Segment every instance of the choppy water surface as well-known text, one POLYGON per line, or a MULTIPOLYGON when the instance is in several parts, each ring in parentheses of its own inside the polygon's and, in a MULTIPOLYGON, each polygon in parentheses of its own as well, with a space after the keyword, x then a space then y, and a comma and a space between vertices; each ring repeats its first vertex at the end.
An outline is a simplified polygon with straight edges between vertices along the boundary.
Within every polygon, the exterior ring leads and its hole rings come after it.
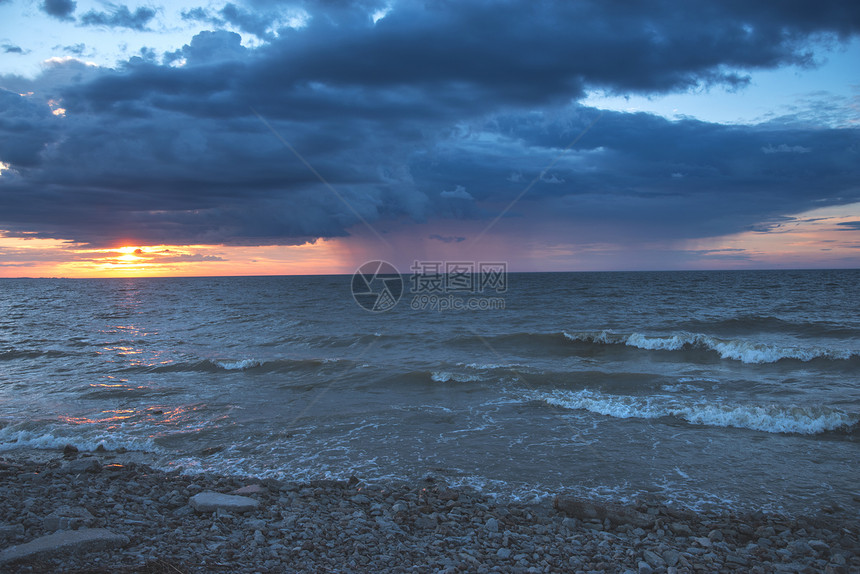
POLYGON ((74 445, 151 451, 160 466, 301 478, 361 476, 366 479, 413 478, 431 474, 505 496, 532 497, 567 490, 621 500, 652 492, 687 505, 810 511, 835 503, 856 514, 860 466, 860 272, 856 271, 510 274, 504 309, 437 312, 412 309, 405 299, 388 313, 368 313, 352 300, 349 277, 38 280, 0 280, 0 450, 74 445))

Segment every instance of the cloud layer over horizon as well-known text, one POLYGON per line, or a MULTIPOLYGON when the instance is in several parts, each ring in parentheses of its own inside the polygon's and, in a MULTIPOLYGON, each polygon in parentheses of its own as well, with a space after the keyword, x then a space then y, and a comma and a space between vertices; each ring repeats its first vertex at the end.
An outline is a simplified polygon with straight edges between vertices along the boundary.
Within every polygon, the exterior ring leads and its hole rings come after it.
MULTIPOLYGON (((70 58, 54 58, 37 77, 0 76, 0 230, 99 246, 185 244, 299 244, 319 238, 346 237, 363 219, 384 232, 389 224, 492 220, 529 186, 528 191, 505 216, 519 228, 569 230, 567 239, 599 241, 624 234, 630 241, 696 239, 758 229, 793 213, 860 201, 860 127, 835 127, 788 115, 757 125, 733 125, 595 109, 580 103, 592 89, 617 94, 657 95, 725 85, 742 91, 757 70, 815 66, 819 54, 860 34, 860 4, 844 2, 614 2, 415 2, 335 1, 295 4, 252 0, 187 11, 186 17, 213 27, 194 36, 181 49, 160 55, 149 49, 111 69, 70 58), (303 164, 304 160, 336 190, 336 194, 303 164), (241 40, 255 36, 254 48, 241 40), (229 23, 243 34, 223 29, 229 23)), ((92 25, 138 29, 157 25, 156 9, 115 5, 110 12, 77 12, 75 2, 45 1, 43 11, 71 26, 92 25)), ((434 236, 443 243, 464 241, 447 228, 434 236)))

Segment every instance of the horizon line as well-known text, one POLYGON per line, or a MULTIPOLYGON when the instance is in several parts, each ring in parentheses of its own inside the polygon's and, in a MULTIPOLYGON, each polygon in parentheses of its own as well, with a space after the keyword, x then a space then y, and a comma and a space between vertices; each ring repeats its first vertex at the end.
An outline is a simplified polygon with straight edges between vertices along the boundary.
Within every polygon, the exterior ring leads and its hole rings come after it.
MULTIPOLYGON (((680 273, 701 272, 705 273, 720 272, 758 272, 825 271, 860 271, 860 266, 856 267, 800 267, 740 268, 678 269, 629 269, 573 270, 527 271, 506 271, 507 274, 558 274, 589 273, 680 273)), ((30 276, 0 277, 0 280, 91 280, 116 279, 204 279, 227 278, 256 278, 295 277, 352 277, 355 273, 347 273, 283 274, 227 275, 143 275, 84 277, 52 276, 30 276)), ((414 273, 400 273, 400 275, 414 275, 414 273)), ((442 276, 450 273, 441 273, 442 276)))

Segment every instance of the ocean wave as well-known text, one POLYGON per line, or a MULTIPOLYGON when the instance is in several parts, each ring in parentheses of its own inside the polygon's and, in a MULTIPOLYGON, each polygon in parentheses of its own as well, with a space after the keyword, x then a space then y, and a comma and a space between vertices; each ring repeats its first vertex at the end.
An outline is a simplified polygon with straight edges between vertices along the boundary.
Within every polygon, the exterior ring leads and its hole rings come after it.
POLYGON ((499 364, 493 363, 471 363, 467 364, 463 363, 458 363, 458 366, 476 370, 490 370, 515 369, 528 366, 527 365, 516 363, 499 364))
POLYGON ((715 331, 730 334, 754 334, 764 331, 776 333, 794 333, 802 336, 821 337, 855 337, 859 334, 856 328, 842 322, 837 322, 822 320, 789 319, 766 315, 744 314, 735 317, 731 317, 718 320, 692 320, 681 323, 680 327, 686 329, 715 331))
POLYGON ((241 359, 243 360, 229 361, 211 361, 218 367, 225 370, 244 370, 262 366, 265 362, 255 359, 241 359))
POLYGON ((168 362, 163 364, 149 365, 137 365, 123 369, 123 372, 135 372, 139 371, 155 373, 170 372, 208 372, 231 371, 249 371, 270 372, 287 371, 318 368, 322 366, 340 362, 345 359, 333 358, 287 359, 264 360, 249 358, 229 360, 206 359, 187 361, 168 362))
POLYGON ((431 373, 431 379, 436 382, 443 383, 452 382, 464 383, 480 381, 480 377, 476 375, 471 375, 459 373, 455 373, 444 371, 435 371, 431 373))
POLYGON ((70 356, 73 354, 55 349, 8 349, 6 350, 0 351, 0 361, 8 360, 37 358, 46 357, 54 358, 59 357, 70 356))
POLYGON ((538 397, 548 404, 574 410, 583 410, 617 418, 631 418, 652 419, 664 417, 673 417, 694 424, 709 426, 743 428, 774 433, 818 434, 831 431, 847 431, 857 427, 860 417, 858 413, 848 413, 836 408, 823 406, 717 404, 704 402, 685 402, 666 397, 643 397, 608 395, 588 390, 573 392, 558 391, 538 397))
POLYGON ((668 392, 701 392, 705 390, 704 387, 694 385, 687 383, 680 383, 676 384, 665 384, 661 385, 661 390, 668 392))
POLYGON ((51 428, 24 428, 20 425, 11 424, 0 429, 0 452, 21 449, 62 449, 66 444, 71 444, 84 451, 94 451, 100 446, 110 450, 120 449, 155 452, 160 448, 149 438, 117 435, 116 433, 96 432, 83 432, 67 434, 51 428))
POLYGON ((566 338, 575 342, 609 345, 622 345, 647 350, 675 351, 694 349, 716 352, 721 358, 756 364, 773 363, 787 358, 806 362, 816 359, 845 360, 860 356, 857 352, 830 349, 819 347, 800 347, 780 346, 737 339, 722 339, 704 334, 683 332, 669 335, 648 335, 640 333, 625 334, 605 330, 592 332, 563 333, 566 338))

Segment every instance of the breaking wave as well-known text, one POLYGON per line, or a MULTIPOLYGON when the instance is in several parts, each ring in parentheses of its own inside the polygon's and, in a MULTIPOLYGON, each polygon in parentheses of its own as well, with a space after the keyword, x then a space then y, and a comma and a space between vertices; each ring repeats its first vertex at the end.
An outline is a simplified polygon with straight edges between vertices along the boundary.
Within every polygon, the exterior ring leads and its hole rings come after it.
POLYGON ((444 371, 435 371, 431 373, 431 379, 436 382, 442 383, 455 382, 463 383, 481 381, 480 377, 476 375, 471 375, 459 373, 455 373, 444 371))
POLYGON ((341 359, 322 358, 300 359, 285 359, 265 360, 246 358, 247 359, 227 360, 205 359, 189 361, 168 362, 164 364, 150 365, 137 365, 123 369, 122 372, 136 372, 140 371, 152 373, 173 372, 204 372, 237 371, 282 372, 305 369, 314 369, 328 364, 340 362, 341 359))
POLYGON ((647 350, 657 350, 674 351, 698 349, 715 352, 722 358, 757 364, 772 363, 785 359, 808 361, 816 359, 845 360, 860 356, 858 352, 830 349, 819 347, 786 347, 738 339, 723 339, 703 334, 685 332, 668 335, 647 335, 640 333, 625 334, 605 330, 597 332, 562 333, 571 341, 585 343, 609 345, 622 345, 647 350))
POLYGON ((589 390, 575 392, 558 391, 538 397, 548 404, 574 410, 583 410, 617 418, 631 418, 652 419, 664 417, 673 417, 690 423, 711 426, 743 428, 774 433, 818 434, 831 431, 850 431, 860 423, 860 415, 825 406, 803 406, 716 404, 704 402, 686 402, 665 397, 642 397, 607 395, 589 390))

